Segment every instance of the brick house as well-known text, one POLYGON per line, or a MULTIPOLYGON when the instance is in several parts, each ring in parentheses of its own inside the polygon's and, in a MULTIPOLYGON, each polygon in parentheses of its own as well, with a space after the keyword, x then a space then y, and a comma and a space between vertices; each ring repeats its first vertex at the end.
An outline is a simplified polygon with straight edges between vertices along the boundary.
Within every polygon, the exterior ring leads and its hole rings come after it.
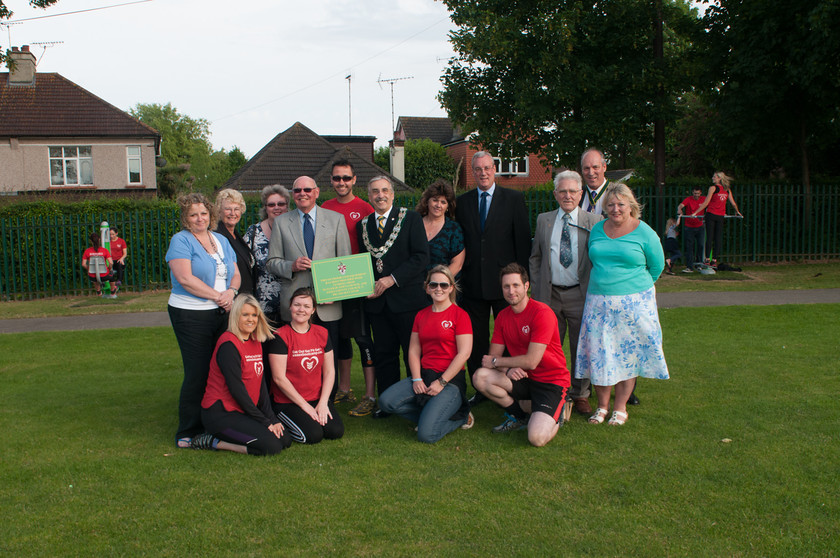
POLYGON ((57 73, 36 73, 36 59, 27 46, 20 48, 13 47, 11 55, 15 67, 9 73, 0 73, 0 194, 12 194, 60 191, 106 191, 156 193, 156 158, 160 143, 160 133, 57 73))
MULTIPOLYGON (((470 168, 471 158, 479 149, 471 145, 469 137, 462 136, 447 117, 409 117, 401 116, 398 120, 391 146, 391 167, 398 174, 397 169, 404 168, 404 161, 400 161, 401 151, 406 140, 429 139, 442 145, 456 164, 460 164, 458 186, 462 189, 471 189, 477 186, 470 168)), ((500 186, 522 190, 553 180, 554 167, 542 165, 537 154, 530 154, 526 157, 516 158, 504 158, 493 152, 496 168, 496 183, 500 186)))

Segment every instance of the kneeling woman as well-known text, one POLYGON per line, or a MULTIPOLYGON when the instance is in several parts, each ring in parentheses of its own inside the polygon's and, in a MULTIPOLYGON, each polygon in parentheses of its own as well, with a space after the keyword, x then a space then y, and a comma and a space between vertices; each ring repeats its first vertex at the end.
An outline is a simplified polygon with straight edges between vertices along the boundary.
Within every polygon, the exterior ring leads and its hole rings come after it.
POLYGON ((219 339, 211 360, 206 389, 202 402, 201 420, 210 435, 200 435, 192 438, 192 447, 200 449, 220 449, 255 455, 268 455, 277 453, 291 445, 291 439, 272 410, 267 387, 263 375, 264 369, 261 343, 271 337, 271 331, 257 300, 252 295, 239 295, 234 301, 230 312, 228 329, 219 339))
POLYGON ((291 299, 291 323, 278 329, 273 337, 264 343, 266 357, 271 369, 273 408, 294 440, 301 443, 313 444, 325 439, 337 439, 343 437, 344 427, 330 396, 335 379, 333 352, 326 328, 309 323, 315 311, 315 297, 309 288, 301 288, 294 292, 291 299))
POLYGON ((418 440, 427 443, 434 443, 458 427, 471 428, 474 422, 465 397, 466 387, 464 366, 472 350, 473 338, 471 324, 468 314, 455 304, 456 290, 452 273, 446 265, 437 265, 430 270, 424 287, 434 303, 421 311, 416 316, 411 334, 408 358, 411 376, 389 387, 380 397, 380 407, 386 412, 399 415, 418 424, 418 440))

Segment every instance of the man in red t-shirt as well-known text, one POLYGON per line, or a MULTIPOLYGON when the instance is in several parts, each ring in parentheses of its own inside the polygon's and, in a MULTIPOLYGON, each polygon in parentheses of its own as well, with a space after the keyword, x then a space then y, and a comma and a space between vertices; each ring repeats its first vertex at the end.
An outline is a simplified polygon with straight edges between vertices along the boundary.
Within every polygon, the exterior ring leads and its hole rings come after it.
MULTIPOLYGON (((370 327, 362 307, 363 299, 343 300, 343 314, 337 350, 339 381, 334 403, 354 403, 356 399, 350 386, 351 375, 352 351, 351 338, 355 338, 360 354, 365 383, 365 395, 359 404, 349 411, 350 416, 365 416, 375 411, 375 371, 373 365, 373 345, 370 327)), ((349 233, 352 253, 359 254, 358 236, 355 228, 359 221, 373 212, 373 207, 366 201, 355 196, 353 191, 356 181, 355 168, 349 160, 339 159, 332 165, 331 182, 337 197, 326 201, 321 206, 343 215, 349 233)))
POLYGON ((684 230, 683 235, 685 246, 685 252, 686 266, 682 273, 692 273, 694 270, 694 265, 703 261, 703 249, 705 238, 705 229, 702 217, 703 211, 699 212, 697 217, 690 216, 701 206, 705 199, 699 186, 692 188, 692 196, 688 197, 681 202, 676 211, 684 223, 684 230))
POLYGON ((530 444, 539 447, 545 445, 555 436, 563 420, 562 413, 571 379, 562 348, 556 316, 549 306, 528 297, 529 284, 527 271, 516 262, 504 267, 500 274, 503 296, 510 306, 500 312, 496 319, 488 355, 482 356, 482 366, 476 373, 473 380, 476 389, 506 410, 506 421, 494 428, 493 432, 505 432, 527 428, 530 444), (525 400, 531 415, 519 405, 525 400), (503 356, 506 349, 511 356, 503 356))

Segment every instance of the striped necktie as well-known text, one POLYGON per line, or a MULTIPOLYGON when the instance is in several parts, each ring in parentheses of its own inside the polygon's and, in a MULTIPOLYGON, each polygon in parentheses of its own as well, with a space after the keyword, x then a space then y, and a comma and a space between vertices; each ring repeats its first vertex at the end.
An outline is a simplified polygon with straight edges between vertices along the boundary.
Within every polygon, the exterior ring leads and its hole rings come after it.
POLYGON ((381 236, 384 232, 385 216, 378 216, 377 218, 378 224, 377 228, 380 235, 381 236))

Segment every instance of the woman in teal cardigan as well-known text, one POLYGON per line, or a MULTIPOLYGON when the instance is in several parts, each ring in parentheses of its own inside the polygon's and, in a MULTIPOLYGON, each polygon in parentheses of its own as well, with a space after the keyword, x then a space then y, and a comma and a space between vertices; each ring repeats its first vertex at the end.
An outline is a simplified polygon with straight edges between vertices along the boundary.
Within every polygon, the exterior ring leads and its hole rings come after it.
POLYGON ((598 407, 588 421, 593 424, 602 424, 608 414, 611 391, 615 385, 613 413, 609 421, 610 425, 623 425, 629 416, 626 407, 637 377, 665 379, 669 377, 662 349, 662 336, 656 303, 654 283, 663 271, 665 262, 663 250, 656 231, 640 220, 641 208, 632 192, 624 183, 610 184, 604 195, 607 219, 596 224, 591 230, 588 247, 592 267, 581 327, 576 364, 576 378, 590 378, 596 390, 598 407))

